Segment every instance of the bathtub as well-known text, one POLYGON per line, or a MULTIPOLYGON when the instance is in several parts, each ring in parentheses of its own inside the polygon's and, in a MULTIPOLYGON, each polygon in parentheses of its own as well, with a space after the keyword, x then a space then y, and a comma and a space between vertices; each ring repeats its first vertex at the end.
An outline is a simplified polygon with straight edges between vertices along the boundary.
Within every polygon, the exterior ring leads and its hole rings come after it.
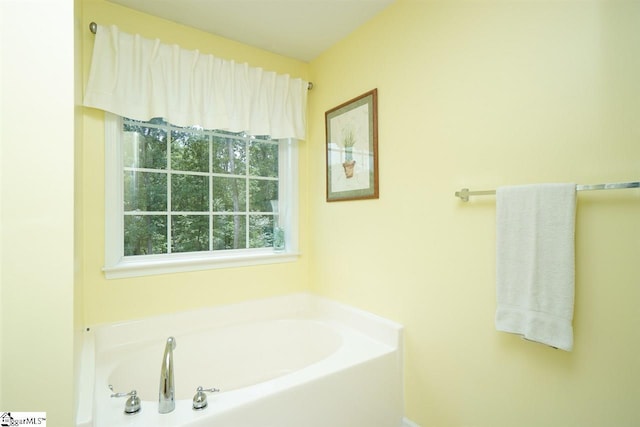
POLYGON ((402 325, 363 311, 308 294, 297 294, 126 322, 89 327, 85 332, 81 359, 77 427, 162 427, 167 426, 218 427, 399 427, 403 425, 402 364, 402 325), (176 407, 169 414, 158 414, 158 393, 161 361, 166 340, 169 336, 175 337, 174 364, 176 407), (111 398, 110 384, 115 392, 136 391, 141 400, 141 411, 130 416, 124 413, 125 398, 111 398), (208 407, 198 411, 192 409, 192 399, 198 386, 221 390, 208 395, 208 407))

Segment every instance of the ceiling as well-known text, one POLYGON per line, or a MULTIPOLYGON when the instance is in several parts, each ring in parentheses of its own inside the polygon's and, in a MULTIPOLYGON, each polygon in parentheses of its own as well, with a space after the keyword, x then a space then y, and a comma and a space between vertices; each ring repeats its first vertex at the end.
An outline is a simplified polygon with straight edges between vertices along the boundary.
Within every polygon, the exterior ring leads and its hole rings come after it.
POLYGON ((249 45, 306 62, 313 59, 392 3, 395 0, 108 0, 115 3, 152 15, 192 27, 249 45))

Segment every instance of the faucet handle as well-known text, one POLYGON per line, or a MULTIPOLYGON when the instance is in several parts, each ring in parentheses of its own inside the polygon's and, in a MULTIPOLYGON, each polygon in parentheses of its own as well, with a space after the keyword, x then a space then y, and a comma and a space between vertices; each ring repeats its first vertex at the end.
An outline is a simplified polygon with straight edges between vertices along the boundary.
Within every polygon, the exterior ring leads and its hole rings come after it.
POLYGON ((113 393, 110 397, 113 398, 117 398, 121 397, 130 396, 136 394, 136 390, 132 390, 132 391, 127 393, 121 392, 115 392, 113 386, 114 385, 109 384, 108 387, 113 393))
POLYGON ((221 390, 214 388, 205 389, 201 386, 199 386, 193 399, 193 410, 200 410, 204 409, 208 405, 206 392, 218 392, 221 390))
POLYGON ((137 395, 137 391, 133 390, 127 393, 121 392, 115 393, 112 385, 109 385, 109 389, 114 393, 109 397, 113 398, 117 398, 129 396, 129 397, 125 403, 125 408, 124 410, 125 414, 134 414, 140 411, 141 407, 141 403, 140 399, 137 395))

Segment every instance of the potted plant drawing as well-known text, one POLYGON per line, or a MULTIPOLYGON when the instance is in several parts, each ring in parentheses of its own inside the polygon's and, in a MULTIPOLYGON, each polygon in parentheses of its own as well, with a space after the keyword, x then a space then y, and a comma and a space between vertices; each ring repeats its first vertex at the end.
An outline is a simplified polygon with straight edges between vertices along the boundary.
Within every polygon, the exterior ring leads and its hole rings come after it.
POLYGON ((345 128, 343 131, 343 144, 345 152, 345 160, 342 165, 344 169, 345 175, 347 179, 352 178, 354 174, 354 170, 356 161, 353 158, 353 146, 355 145, 356 141, 353 129, 351 128, 345 128))

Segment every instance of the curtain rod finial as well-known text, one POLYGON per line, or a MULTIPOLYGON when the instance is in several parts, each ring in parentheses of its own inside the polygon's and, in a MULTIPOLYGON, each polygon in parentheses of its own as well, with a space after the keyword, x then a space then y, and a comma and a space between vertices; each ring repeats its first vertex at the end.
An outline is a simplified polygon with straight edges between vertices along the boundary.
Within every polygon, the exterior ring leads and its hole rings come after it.
POLYGON ((90 28, 91 33, 96 34, 97 30, 97 24, 95 22, 91 22, 89 25, 89 30, 90 28))
POLYGON ((308 82, 308 90, 312 90, 314 85, 313 84, 312 82, 308 82))

